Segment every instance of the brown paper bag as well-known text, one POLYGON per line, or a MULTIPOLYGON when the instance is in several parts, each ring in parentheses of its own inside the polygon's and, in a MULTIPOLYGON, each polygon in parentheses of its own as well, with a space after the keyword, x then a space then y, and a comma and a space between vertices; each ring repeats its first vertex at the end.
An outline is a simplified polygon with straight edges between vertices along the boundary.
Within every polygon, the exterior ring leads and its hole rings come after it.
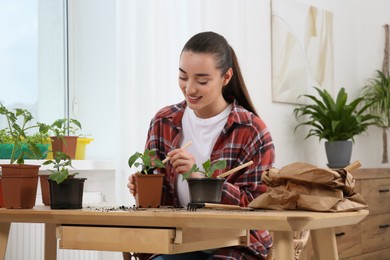
POLYGON ((280 169, 273 168, 263 173, 263 181, 268 187, 267 192, 254 199, 248 206, 254 208, 275 209, 280 210, 284 209, 295 210, 328 211, 334 212, 349 211, 364 209, 368 207, 362 196, 354 191, 355 180, 349 172, 343 169, 336 170, 319 168, 310 164, 297 162, 285 166, 280 169))

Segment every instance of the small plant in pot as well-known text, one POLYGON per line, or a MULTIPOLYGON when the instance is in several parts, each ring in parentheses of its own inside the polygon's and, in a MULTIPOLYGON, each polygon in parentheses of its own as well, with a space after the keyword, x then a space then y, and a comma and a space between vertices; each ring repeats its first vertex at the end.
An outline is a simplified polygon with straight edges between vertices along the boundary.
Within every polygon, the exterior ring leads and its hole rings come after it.
POLYGON ((164 174, 154 174, 153 171, 158 168, 165 168, 164 163, 156 157, 156 152, 152 150, 145 149, 144 153, 136 152, 129 158, 128 163, 129 167, 142 167, 139 171, 134 174, 136 187, 136 192, 135 196, 136 202, 136 207, 145 208, 157 208, 161 205, 162 186, 164 174))
POLYGON ((75 178, 76 173, 70 173, 69 168, 72 168, 71 162, 71 158, 67 154, 60 152, 56 152, 53 159, 51 159, 44 162, 43 165, 53 165, 54 170, 49 170, 51 173, 48 178, 50 193, 50 205, 51 209, 82 209, 82 202, 85 178, 75 178))
POLYGON ((75 159, 77 143, 78 136, 76 134, 78 130, 79 132, 82 128, 81 124, 78 120, 70 118, 61 118, 63 119, 58 119, 52 123, 51 128, 51 132, 54 134, 51 136, 52 144, 52 150, 54 155, 57 152, 62 152, 68 155, 71 159, 75 159))
POLYGON ((183 180, 187 180, 189 186, 190 198, 190 203, 220 203, 221 199, 223 184, 225 182, 225 178, 217 178, 213 175, 216 170, 220 170, 225 169, 227 164, 225 160, 220 160, 212 164, 211 164, 210 160, 208 160, 202 164, 203 170, 201 170, 195 163, 189 171, 183 174, 183 180), (190 178, 192 172, 198 172, 204 174, 204 178, 190 178))
POLYGON ((38 130, 38 135, 45 135, 49 129, 48 125, 41 123, 32 123, 33 119, 32 115, 28 110, 19 108, 12 110, 7 109, 4 105, 0 103, 0 115, 6 116, 7 126, 2 132, 4 140, 4 132, 7 137, 9 142, 12 146, 10 158, 10 164, 1 164, 2 172, 2 186, 4 205, 7 208, 33 208, 35 205, 35 199, 36 195, 39 169, 40 165, 36 165, 24 164, 24 159, 27 152, 32 158, 37 159, 42 158, 42 153, 38 146, 36 139, 31 137, 28 133, 34 130, 38 130))
POLYGON ((367 130, 368 126, 373 125, 377 117, 367 113, 370 104, 362 105, 363 97, 359 97, 347 103, 348 96, 344 88, 340 89, 335 100, 329 93, 330 92, 314 87, 320 97, 318 98, 312 95, 302 95, 311 101, 311 103, 302 105, 294 109, 294 113, 297 119, 302 117, 306 117, 304 122, 299 123, 294 130, 302 126, 309 126, 310 129, 305 139, 315 135, 319 140, 326 139, 325 148, 328 160, 328 166, 331 168, 343 168, 350 164, 350 160, 352 151, 352 144, 354 140, 354 136, 361 134, 367 130))

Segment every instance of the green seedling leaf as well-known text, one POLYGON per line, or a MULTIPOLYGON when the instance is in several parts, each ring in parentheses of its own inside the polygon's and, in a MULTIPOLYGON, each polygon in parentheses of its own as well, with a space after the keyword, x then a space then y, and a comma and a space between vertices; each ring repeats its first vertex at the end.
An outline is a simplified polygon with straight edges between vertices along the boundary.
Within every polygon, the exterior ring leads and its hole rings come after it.
POLYGON ((211 164, 210 160, 208 160, 202 164, 204 170, 203 171, 199 169, 199 168, 195 163, 189 171, 183 174, 183 180, 189 178, 192 172, 199 172, 204 174, 206 178, 213 178, 212 176, 215 171, 217 170, 226 168, 227 163, 226 160, 220 160, 212 164, 211 164))
POLYGON ((132 155, 130 157, 128 161, 128 164, 130 168, 134 166, 134 167, 138 167, 141 166, 140 173, 147 174, 153 174, 153 169, 158 168, 165 168, 165 166, 162 162, 162 161, 157 158, 155 158, 156 156, 156 152, 155 150, 151 150, 145 149, 144 153, 136 152, 132 155))

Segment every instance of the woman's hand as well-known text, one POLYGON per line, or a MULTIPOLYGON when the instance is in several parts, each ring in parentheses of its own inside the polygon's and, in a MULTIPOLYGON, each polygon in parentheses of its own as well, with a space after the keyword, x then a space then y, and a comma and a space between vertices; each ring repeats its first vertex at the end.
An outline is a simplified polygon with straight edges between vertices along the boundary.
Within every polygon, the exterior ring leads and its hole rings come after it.
POLYGON ((136 185, 134 175, 132 175, 134 174, 130 175, 128 179, 129 181, 127 185, 127 186, 129 189, 130 193, 134 196, 136 195, 136 185))
POLYGON ((173 150, 167 154, 170 158, 170 162, 173 167, 177 173, 182 174, 189 171, 195 162, 194 157, 188 152, 184 149, 183 148, 180 148, 173 150))

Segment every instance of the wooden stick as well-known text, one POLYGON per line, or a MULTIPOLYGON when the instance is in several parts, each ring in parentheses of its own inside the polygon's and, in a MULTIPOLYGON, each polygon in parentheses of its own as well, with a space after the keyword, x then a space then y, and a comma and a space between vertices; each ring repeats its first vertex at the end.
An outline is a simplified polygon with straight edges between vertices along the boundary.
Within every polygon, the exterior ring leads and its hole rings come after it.
POLYGON ((348 165, 344 168, 346 171, 350 172, 360 167, 361 165, 362 164, 358 161, 356 161, 348 165))
POLYGON ((213 203, 204 203, 204 207, 206 208, 223 209, 240 209, 240 206, 238 205, 219 204, 213 203))
POLYGON ((244 209, 253 210, 253 208, 249 207, 242 207, 238 205, 219 204, 213 203, 203 203, 206 205, 203 207, 207 208, 220 209, 234 209, 238 210, 239 209, 244 209))
POLYGON ((241 170, 241 169, 253 164, 253 161, 250 161, 246 163, 236 167, 216 177, 219 178, 223 178, 232 174, 240 170, 241 170))
MULTIPOLYGON (((191 145, 192 143, 192 141, 189 141, 189 142, 185 144, 185 145, 181 147, 181 149, 185 149, 191 145)), ((170 158, 168 155, 162 162, 163 164, 167 163, 170 159, 170 158)))

